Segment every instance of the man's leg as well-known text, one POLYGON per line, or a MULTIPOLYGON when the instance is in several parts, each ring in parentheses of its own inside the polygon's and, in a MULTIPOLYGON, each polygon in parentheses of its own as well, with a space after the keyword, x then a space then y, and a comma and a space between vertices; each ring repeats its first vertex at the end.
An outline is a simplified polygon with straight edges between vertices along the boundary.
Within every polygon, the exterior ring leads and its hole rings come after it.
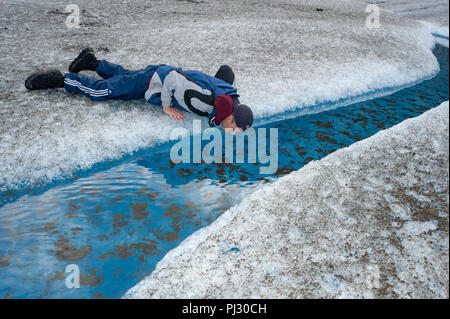
POLYGON ((136 72, 136 73, 125 75, 119 75, 113 76, 108 79, 101 80, 91 77, 70 73, 65 73, 64 86, 68 92, 74 92, 82 94, 96 101, 102 101, 111 99, 132 100, 144 98, 144 95, 147 88, 148 81, 151 75, 149 72, 136 72))
POLYGON ((142 70, 129 70, 119 65, 109 62, 105 60, 98 60, 95 55, 93 48, 84 48, 80 53, 71 63, 69 68, 69 72, 77 74, 81 71, 85 70, 89 70, 94 71, 98 74, 104 79, 108 79, 114 76, 121 75, 128 75, 133 74, 142 70))
POLYGON ((95 71, 98 74, 104 79, 108 79, 114 76, 121 75, 129 75, 137 72, 137 71, 125 69, 125 68, 117 64, 115 64, 105 60, 101 60, 98 65, 95 71))
POLYGON ((222 65, 217 72, 215 76, 215 77, 223 80, 231 84, 233 84, 235 77, 234 73, 231 68, 227 65, 222 65))

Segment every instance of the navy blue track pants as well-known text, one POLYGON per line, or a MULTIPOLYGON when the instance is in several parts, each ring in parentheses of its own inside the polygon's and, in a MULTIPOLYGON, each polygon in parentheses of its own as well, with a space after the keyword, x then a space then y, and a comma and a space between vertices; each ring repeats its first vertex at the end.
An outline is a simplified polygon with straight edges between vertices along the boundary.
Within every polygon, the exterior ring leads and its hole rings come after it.
POLYGON ((119 65, 103 60, 97 66, 96 71, 103 79, 103 80, 92 77, 71 73, 65 73, 64 86, 68 92, 74 92, 82 94, 96 101, 103 101, 111 99, 130 100, 143 99, 147 89, 148 83, 151 77, 159 65, 150 65, 144 69, 138 70, 128 70, 119 65))

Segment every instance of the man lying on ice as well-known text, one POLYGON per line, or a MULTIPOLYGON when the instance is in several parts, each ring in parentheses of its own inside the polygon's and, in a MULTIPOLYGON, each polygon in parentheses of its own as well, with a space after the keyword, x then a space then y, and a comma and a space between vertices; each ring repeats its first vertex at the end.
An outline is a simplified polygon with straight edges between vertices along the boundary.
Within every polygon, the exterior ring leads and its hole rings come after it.
POLYGON ((188 111, 198 115, 208 117, 210 126, 217 126, 221 124, 223 130, 228 128, 231 133, 250 128, 253 122, 253 113, 249 107, 239 102, 237 91, 232 85, 235 77, 231 68, 225 65, 221 66, 214 77, 208 75, 198 71, 187 70, 163 64, 159 65, 150 65, 141 70, 132 71, 104 60, 98 60, 91 48, 85 48, 71 63, 69 69, 70 73, 63 74, 57 70, 33 74, 26 79, 25 85, 28 90, 33 90, 64 87, 67 91, 80 93, 96 101, 103 101, 111 99, 130 100, 145 98, 148 102, 162 106, 165 113, 175 120, 180 121, 186 119, 181 111, 188 111), (104 80, 77 74, 84 70, 96 71, 104 80))

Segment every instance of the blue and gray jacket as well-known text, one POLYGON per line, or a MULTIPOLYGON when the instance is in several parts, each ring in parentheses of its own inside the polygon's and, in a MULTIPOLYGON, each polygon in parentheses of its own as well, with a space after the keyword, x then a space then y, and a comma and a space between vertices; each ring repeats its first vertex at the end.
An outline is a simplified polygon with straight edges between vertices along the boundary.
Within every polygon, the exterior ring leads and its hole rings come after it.
POLYGON ((145 94, 145 99, 151 103, 164 106, 170 106, 202 116, 208 117, 210 126, 215 126, 214 120, 216 111, 214 104, 215 99, 220 95, 225 94, 231 96, 235 101, 239 96, 236 89, 232 85, 225 81, 195 70, 187 70, 185 71, 180 68, 162 64, 156 70, 149 81, 148 88, 145 94))

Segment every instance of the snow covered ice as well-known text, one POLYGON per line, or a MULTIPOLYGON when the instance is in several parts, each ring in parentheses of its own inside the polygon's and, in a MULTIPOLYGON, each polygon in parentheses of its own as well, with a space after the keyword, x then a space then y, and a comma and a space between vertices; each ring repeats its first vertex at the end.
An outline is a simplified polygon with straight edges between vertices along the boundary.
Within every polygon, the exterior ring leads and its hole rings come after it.
MULTIPOLYGON (((380 29, 366 28, 366 1, 242 1, 106 0, 77 2, 81 11, 81 28, 66 28, 65 4, 52 1, 0 0, 0 193, 74 176, 77 171, 167 141, 173 128, 183 126, 191 129, 192 117, 180 124, 169 119, 160 108, 142 101, 124 102, 94 102, 80 95, 67 94, 63 89, 29 92, 24 87, 24 79, 33 72, 55 68, 66 71, 71 60, 86 46, 92 46, 99 57, 135 70, 151 64, 165 63, 214 74, 223 63, 233 66, 242 102, 254 108, 257 123, 273 120, 272 116, 291 110, 307 110, 321 103, 357 97, 386 88, 404 87, 433 76, 439 67, 432 50, 436 40, 431 33, 448 37, 448 0, 374 1, 383 8, 380 29)), ((125 296, 130 298, 191 297, 276 297, 337 297, 369 298, 386 297, 448 297, 448 102, 424 114, 332 154, 270 184, 259 184, 247 199, 229 210, 211 225, 195 233, 165 257, 150 276, 131 289, 125 296)))
POLYGON ((152 274, 127 292, 125 297, 132 298, 448 298, 449 260, 448 214, 449 152, 449 105, 448 101, 416 118, 409 119, 393 127, 331 154, 321 160, 311 162, 303 168, 262 187, 218 218, 213 224, 196 232, 167 254, 152 274))
MULTIPOLYGON (((290 110, 367 93, 381 88, 407 85, 434 75, 438 70, 438 64, 431 51, 435 41, 426 25, 384 11, 380 29, 366 29, 366 4, 362 2, 318 1, 217 1, 198 2, 180 1, 77 1, 82 13, 80 29, 68 29, 65 24, 64 5, 50 1, 30 2, 18 1, 0 1, 0 53, 2 57, 0 69, 0 192, 69 177, 80 169, 86 169, 99 162, 115 159, 132 152, 168 140, 170 131, 181 124, 172 121, 160 109, 143 101, 129 102, 93 102, 79 95, 70 95, 61 89, 27 93, 23 82, 31 72, 53 68, 66 71, 71 60, 86 46, 93 46, 100 59, 107 59, 131 69, 143 68, 149 64, 165 63, 212 74, 223 64, 231 65, 235 71, 238 91, 242 102, 252 107, 257 119, 290 110)), ((190 128, 191 118, 180 125, 190 128)))

